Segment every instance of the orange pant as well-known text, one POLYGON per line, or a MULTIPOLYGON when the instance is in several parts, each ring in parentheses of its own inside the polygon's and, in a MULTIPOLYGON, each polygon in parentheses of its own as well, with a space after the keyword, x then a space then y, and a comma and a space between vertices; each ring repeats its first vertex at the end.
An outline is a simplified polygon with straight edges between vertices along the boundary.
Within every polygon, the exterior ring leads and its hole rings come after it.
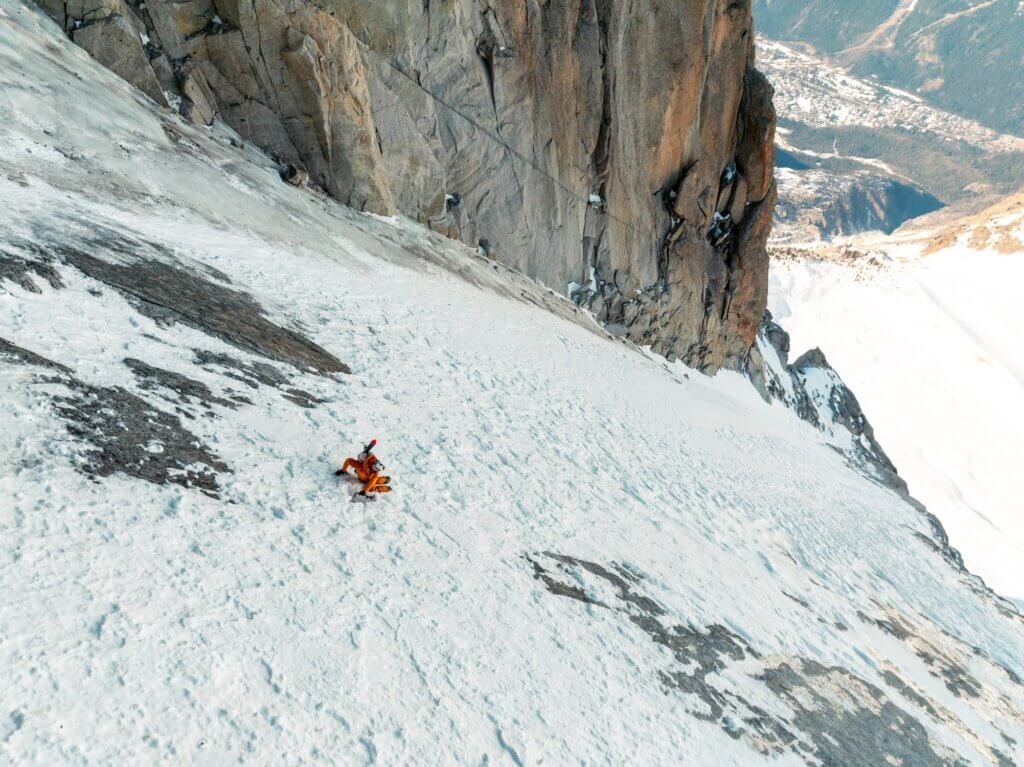
POLYGON ((373 492, 380 493, 389 493, 391 489, 389 485, 390 477, 383 475, 378 472, 374 472, 365 484, 362 492, 368 494, 373 492))
POLYGON ((365 484, 361 492, 367 494, 372 492, 383 493, 390 492, 391 489, 389 485, 390 477, 370 470, 361 462, 352 458, 347 458, 344 463, 341 471, 347 473, 349 468, 353 468, 358 479, 365 484))

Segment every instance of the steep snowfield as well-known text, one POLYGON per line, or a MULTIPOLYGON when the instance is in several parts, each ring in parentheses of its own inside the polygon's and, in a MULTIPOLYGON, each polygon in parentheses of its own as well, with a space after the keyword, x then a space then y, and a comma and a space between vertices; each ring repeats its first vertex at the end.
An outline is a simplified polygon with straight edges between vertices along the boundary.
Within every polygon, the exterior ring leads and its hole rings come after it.
POLYGON ((273 165, 222 130, 198 131, 164 115, 62 38, 38 12, 0 0, 0 594, 0 762, 43 764, 172 763, 339 764, 886 764, 1010 764, 1024 760, 1024 621, 958 568, 923 514, 856 470, 788 409, 767 404, 736 374, 707 379, 608 338, 552 293, 410 223, 367 218, 279 181, 273 165), (352 487, 330 476, 342 457, 375 435, 397 491, 372 506, 348 503, 352 487))
POLYGON ((1020 310, 1020 287, 1024 280, 1024 230, 1019 202, 1015 210, 1003 210, 934 238, 871 242, 875 255, 852 260, 812 259, 777 260, 772 268, 772 314, 789 329, 796 349, 820 344, 868 412, 880 440, 910 486, 910 491, 940 518, 971 570, 981 575, 995 590, 1024 604, 1024 503, 1020 491, 1020 435, 1024 430, 1024 322, 1020 310))

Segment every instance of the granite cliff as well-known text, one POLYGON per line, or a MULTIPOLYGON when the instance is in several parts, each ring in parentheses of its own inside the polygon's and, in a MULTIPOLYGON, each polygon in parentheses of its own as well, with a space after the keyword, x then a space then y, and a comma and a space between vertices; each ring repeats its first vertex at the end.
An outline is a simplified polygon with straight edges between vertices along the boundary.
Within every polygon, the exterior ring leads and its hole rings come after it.
POLYGON ((774 205, 772 88, 754 67, 754 39, 750 0, 705 0, 624 2, 564 0, 488 4, 475 0, 400 0, 374 4, 356 0, 38 0, 50 16, 96 58, 162 104, 174 105, 195 123, 207 124, 217 117, 279 160, 293 181, 308 180, 354 208, 385 215, 401 212, 534 277, 592 310, 612 331, 709 372, 745 363, 766 304, 767 240, 774 205))

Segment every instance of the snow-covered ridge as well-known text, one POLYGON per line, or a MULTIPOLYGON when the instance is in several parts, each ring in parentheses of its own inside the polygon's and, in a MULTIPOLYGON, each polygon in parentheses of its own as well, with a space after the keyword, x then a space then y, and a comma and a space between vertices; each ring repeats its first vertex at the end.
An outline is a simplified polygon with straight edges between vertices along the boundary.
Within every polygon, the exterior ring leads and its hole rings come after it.
POLYGON ((964 218, 939 228, 937 233, 925 233, 909 229, 903 239, 925 239, 922 254, 927 255, 956 247, 978 252, 989 251, 1006 255, 1024 255, 1024 191, 1005 199, 978 214, 964 218))
POLYGON ((821 432, 761 398, 738 374, 708 379, 614 341, 551 292, 407 221, 369 218, 279 181, 273 164, 218 127, 207 133, 158 112, 21 5, 0 0, 0 463, 0 591, 0 760, 16 763, 588 763, 603 764, 1010 763, 1024 759, 1024 621, 948 559, 928 518, 835 451, 821 432), (341 459, 369 436, 377 437, 396 492, 373 507, 347 503, 351 489, 331 476, 341 459))
POLYGON ((962 552, 968 566, 1001 593, 1024 602, 1024 530, 1018 489, 1016 436, 1024 427, 1024 359, 1019 341, 1021 333, 1018 292, 1024 273, 1024 207, 1018 194, 981 213, 935 229, 907 228, 891 237, 863 236, 843 244, 779 250, 774 253, 770 303, 774 314, 787 326, 797 344, 822 345, 860 397, 886 447, 914 495, 942 520, 954 546, 962 552))

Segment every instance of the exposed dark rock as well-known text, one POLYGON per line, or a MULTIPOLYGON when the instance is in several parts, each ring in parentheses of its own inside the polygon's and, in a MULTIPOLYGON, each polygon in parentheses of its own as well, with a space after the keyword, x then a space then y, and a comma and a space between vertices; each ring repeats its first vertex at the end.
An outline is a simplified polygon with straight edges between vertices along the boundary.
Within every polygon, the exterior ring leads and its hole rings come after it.
POLYGON ((882 671, 882 677, 887 685, 913 704, 921 709, 934 719, 940 720, 940 713, 931 703, 931 702, 892 671, 886 669, 882 671))
POLYGON ((152 366, 138 359, 127 358, 123 361, 132 370, 143 389, 160 392, 169 392, 175 395, 174 399, 202 406, 208 410, 213 404, 234 409, 238 407, 239 401, 216 396, 207 385, 179 373, 152 366))
POLYGON ((262 309, 249 295, 203 279, 194 273, 161 261, 141 259, 127 265, 116 264, 96 258, 80 250, 68 248, 62 254, 66 261, 87 275, 117 289, 134 301, 138 308, 156 319, 179 321, 197 328, 244 350, 289 363, 302 370, 314 369, 322 373, 341 372, 348 373, 350 369, 320 346, 267 320, 262 309))
POLYGON ((792 368, 799 370, 810 368, 814 368, 828 370, 832 369, 824 354, 820 348, 813 348, 802 355, 792 364, 792 368))
POLYGON ((186 430, 177 417, 153 407, 139 397, 120 387, 97 387, 79 381, 70 369, 0 338, 0 358, 45 369, 56 373, 40 378, 43 382, 62 385, 70 391, 67 395, 51 395, 52 403, 64 420, 68 432, 88 447, 83 462, 75 467, 91 478, 107 477, 119 473, 157 484, 171 483, 194 488, 216 498, 218 489, 217 473, 230 472, 230 468, 195 436, 186 430))
POLYGON ((647 615, 659 616, 664 614, 664 610, 653 600, 633 590, 633 586, 639 582, 634 575, 630 574, 622 565, 614 564, 615 573, 598 564, 570 557, 549 552, 545 552, 545 556, 569 566, 579 567, 606 581, 618 590, 618 598, 627 604, 631 605, 647 615))
POLYGON ((812 660, 795 659, 766 669, 756 677, 796 713, 791 723, 814 744, 814 756, 824 765, 871 765, 898 764, 907 767, 932 767, 936 765, 953 765, 958 762, 952 756, 938 753, 930 742, 927 731, 920 722, 888 699, 883 691, 842 668, 825 666, 812 660), (864 705, 849 705, 854 696, 865 699, 864 705))
MULTIPOLYGON (((700 628, 671 621, 664 607, 642 593, 642 578, 620 565, 604 566, 577 558, 548 552, 525 559, 532 564, 534 575, 550 593, 614 613, 671 653, 672 664, 655 675, 665 688, 695 699, 694 717, 718 724, 726 733, 764 754, 794 753, 810 763, 829 765, 960 765, 954 755, 932 742, 920 720, 893 703, 882 690, 843 668, 825 666, 813 660, 787 656, 762 657, 748 642, 720 624, 700 628), (752 682, 762 682, 792 714, 784 718, 764 710, 728 688, 723 672, 741 661, 752 682), (597 579, 594 590, 613 589, 614 599, 599 601, 581 586, 587 575, 597 579)), ((894 677, 889 684, 925 714, 933 715, 937 707, 894 677)))
POLYGON ((773 321, 771 313, 766 310, 763 321, 765 337, 775 350, 779 353, 781 360, 785 363, 791 350, 791 343, 789 334, 779 325, 773 321))
POLYGON ((527 561, 532 565, 534 577, 543 582, 550 593, 571 598, 586 604, 603 605, 600 601, 593 599, 582 589, 576 585, 564 583, 551 576, 549 572, 536 561, 528 556, 526 556, 527 561))
POLYGON ((981 685, 961 666, 942 656, 937 656, 923 651, 918 653, 919 657, 941 678, 948 689, 959 697, 979 697, 982 690, 981 685))
POLYGON ((971 646, 932 623, 926 623, 927 632, 910 624, 906 619, 888 612, 882 617, 872 617, 858 611, 858 617, 865 623, 876 627, 906 644, 928 668, 929 673, 944 684, 955 696, 966 698, 976 698, 982 696, 983 684, 966 668, 967 660, 973 657, 980 658, 992 668, 1003 672, 1012 684, 1022 687, 1022 682, 1012 671, 997 663, 979 648, 971 646))
POLYGON ((72 372, 69 368, 16 345, 0 337, 0 357, 12 362, 46 368, 68 374, 72 372))
POLYGON ((143 313, 159 322, 168 323, 180 322, 196 328, 243 350, 286 363, 304 371, 315 371, 322 374, 351 372, 347 366, 320 346, 296 332, 279 326, 267 319, 263 308, 249 294, 220 284, 227 280, 221 274, 208 279, 195 270, 179 265, 173 252, 162 246, 90 222, 83 225, 85 232, 72 227, 64 233, 40 232, 34 242, 20 244, 22 249, 42 258, 60 261, 75 267, 88 276, 121 292, 143 313), (118 260, 106 260, 96 254, 105 254, 118 260))
POLYGON ((784 596, 785 596, 799 605, 805 609, 810 610, 811 606, 806 600, 801 597, 791 594, 787 592, 783 591, 784 596))
POLYGON ((1013 760, 997 749, 993 749, 991 750, 996 762, 996 767, 1017 767, 1017 764, 1013 760))
POLYGON ((0 249, 0 282, 8 280, 31 292, 40 293, 40 289, 32 277, 33 275, 45 281, 53 288, 58 289, 63 288, 63 283, 58 272, 48 263, 39 261, 20 258, 0 249))
POLYGON ((324 401, 307 392, 291 386, 290 379, 276 368, 266 363, 256 362, 246 363, 230 355, 204 350, 193 350, 197 364, 213 369, 219 369, 225 375, 254 389, 261 385, 279 389, 285 398, 303 407, 310 408, 324 401))
MULTIPOLYGON (((660 672, 660 678, 666 686, 696 696, 708 706, 709 711, 694 713, 698 718, 710 721, 717 721, 721 719, 727 708, 731 708, 731 695, 715 688, 707 679, 708 675, 724 670, 729 661, 739 661, 744 659, 750 651, 737 636, 721 625, 708 626, 704 631, 678 625, 665 629, 659 621, 649 616, 632 616, 631 620, 657 643, 669 649, 679 665, 676 669, 660 672)), ((789 738, 793 737, 783 728, 789 738)))
POLYGON ((765 311, 758 332, 766 351, 753 350, 747 368, 748 375, 765 399, 783 401, 801 418, 823 432, 830 433, 834 427, 841 427, 854 438, 846 450, 834 446, 852 466, 861 470, 871 478, 906 495, 906 484, 899 476, 896 468, 875 437, 873 428, 862 410, 856 397, 829 363, 820 348, 811 349, 791 364, 787 363, 790 350, 789 336, 772 318, 770 312, 765 311), (773 349, 779 360, 765 359, 770 356, 773 349))
POLYGON ((858 617, 866 623, 873 625, 901 641, 905 641, 915 635, 899 621, 885 618, 871 618, 862 612, 858 612, 858 617))
POLYGON ((157 484, 171 483, 196 488, 215 498, 218 490, 217 473, 231 472, 226 464, 183 427, 179 418, 153 407, 137 396, 119 387, 95 387, 69 377, 52 380, 69 387, 70 395, 53 397, 54 405, 65 421, 68 432, 90 447, 79 470, 93 478, 122 474, 157 484))

